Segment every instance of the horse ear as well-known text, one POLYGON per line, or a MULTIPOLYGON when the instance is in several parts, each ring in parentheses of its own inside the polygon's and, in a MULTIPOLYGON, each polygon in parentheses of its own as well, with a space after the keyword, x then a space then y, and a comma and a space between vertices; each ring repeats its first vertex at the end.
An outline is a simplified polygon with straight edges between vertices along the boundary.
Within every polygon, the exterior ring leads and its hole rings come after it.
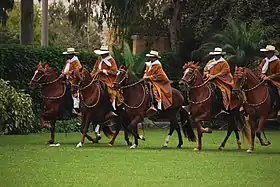
POLYGON ((199 62, 195 63, 194 65, 198 67, 199 66, 199 62))
POLYGON ((79 69, 80 73, 83 69, 83 66, 82 65, 79 69))

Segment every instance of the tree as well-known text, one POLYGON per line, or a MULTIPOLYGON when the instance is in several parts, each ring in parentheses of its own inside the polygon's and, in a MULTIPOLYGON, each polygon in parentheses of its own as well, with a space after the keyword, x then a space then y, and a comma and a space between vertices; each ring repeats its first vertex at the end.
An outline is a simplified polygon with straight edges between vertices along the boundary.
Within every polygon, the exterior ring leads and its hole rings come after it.
POLYGON ((265 27, 258 21, 254 21, 250 24, 246 23, 241 23, 230 18, 227 22, 228 24, 223 31, 214 35, 210 41, 202 45, 199 49, 194 52, 194 55, 200 56, 200 60, 206 61, 209 57, 208 53, 216 47, 220 47, 227 52, 226 58, 232 65, 247 66, 256 60, 259 53, 260 48, 266 45, 272 33, 273 29, 270 27, 265 27))
MULTIPOLYGON (((90 28, 87 28, 87 23, 83 21, 78 21, 79 17, 77 13, 77 16, 69 17, 69 13, 62 1, 52 3, 49 7, 49 44, 54 46, 67 47, 70 45, 76 48, 83 49, 93 50, 93 48, 100 45, 100 39, 97 33, 98 25, 93 21, 91 21, 90 28)), ((73 11, 70 6, 69 11, 73 11)), ((72 12, 71 14, 72 16, 76 13, 72 12)))
MULTIPOLYGON (((15 1, 13 9, 8 11, 9 18, 7 19, 6 26, 1 28, 0 31, 1 31, 1 35, 0 37, 1 43, 20 43, 20 20, 21 22, 20 13, 20 3, 15 1)), ((33 25, 34 27, 34 44, 40 44, 41 34, 41 26, 40 11, 38 6, 34 5, 34 9, 33 7, 34 13, 33 25)))

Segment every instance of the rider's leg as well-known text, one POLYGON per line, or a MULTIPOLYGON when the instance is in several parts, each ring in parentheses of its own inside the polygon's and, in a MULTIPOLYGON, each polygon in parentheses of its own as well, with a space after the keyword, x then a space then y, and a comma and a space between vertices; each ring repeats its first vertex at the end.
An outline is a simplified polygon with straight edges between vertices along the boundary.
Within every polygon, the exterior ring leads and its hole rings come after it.
POLYGON ((153 87, 151 82, 148 82, 148 87, 150 95, 150 107, 147 112, 148 113, 152 112, 156 112, 157 110, 154 106, 153 101, 154 103, 154 100, 153 87))

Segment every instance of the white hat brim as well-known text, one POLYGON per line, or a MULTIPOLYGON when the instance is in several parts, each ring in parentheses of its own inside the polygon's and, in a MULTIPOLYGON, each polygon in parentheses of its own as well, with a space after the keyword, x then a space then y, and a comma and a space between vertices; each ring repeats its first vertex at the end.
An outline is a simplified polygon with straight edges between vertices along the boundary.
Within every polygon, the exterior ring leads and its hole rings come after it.
POLYGON ((71 54, 79 54, 79 52, 63 52, 62 54, 64 55, 71 54))
POLYGON ((270 50, 263 48, 265 49, 260 49, 261 52, 269 52, 269 51, 273 52, 277 55, 279 55, 279 51, 277 50, 270 50))
POLYGON ((146 57, 154 57, 161 58, 161 56, 157 56, 152 54, 146 54, 146 57))
POLYGON ((111 51, 98 50, 94 50, 94 53, 98 54, 96 55, 101 55, 109 53, 111 51))
POLYGON ((222 55, 226 54, 226 52, 210 52, 209 55, 222 55))

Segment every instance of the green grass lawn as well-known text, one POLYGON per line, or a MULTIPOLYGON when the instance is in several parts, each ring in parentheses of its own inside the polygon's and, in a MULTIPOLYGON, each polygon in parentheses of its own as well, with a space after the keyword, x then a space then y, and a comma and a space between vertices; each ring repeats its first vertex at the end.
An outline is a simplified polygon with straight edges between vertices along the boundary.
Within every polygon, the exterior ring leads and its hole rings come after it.
POLYGON ((272 144, 270 147, 262 147, 257 143, 255 153, 251 154, 246 153, 247 144, 242 144, 243 150, 237 152, 234 135, 231 137, 224 151, 216 150, 225 136, 225 132, 214 131, 213 134, 205 134, 203 138, 203 146, 204 150, 201 152, 194 152, 195 143, 190 143, 185 139, 183 149, 176 149, 178 135, 174 134, 167 149, 161 148, 164 138, 167 134, 167 130, 149 130, 146 134, 146 142, 141 141, 138 149, 132 150, 126 147, 122 136, 118 137, 115 147, 107 147, 108 138, 103 137, 99 145, 93 145, 87 142, 82 148, 75 148, 81 137, 79 133, 70 133, 66 138, 65 134, 57 134, 56 139, 62 145, 59 147, 48 147, 45 143, 48 138, 48 134, 38 134, 22 136, 0 136, 0 186, 15 186, 19 187, 24 186, 28 187, 35 186, 57 187, 58 186, 130 186, 150 186, 193 186, 197 187, 204 186, 280 186, 280 132, 268 132, 267 134, 272 144))

